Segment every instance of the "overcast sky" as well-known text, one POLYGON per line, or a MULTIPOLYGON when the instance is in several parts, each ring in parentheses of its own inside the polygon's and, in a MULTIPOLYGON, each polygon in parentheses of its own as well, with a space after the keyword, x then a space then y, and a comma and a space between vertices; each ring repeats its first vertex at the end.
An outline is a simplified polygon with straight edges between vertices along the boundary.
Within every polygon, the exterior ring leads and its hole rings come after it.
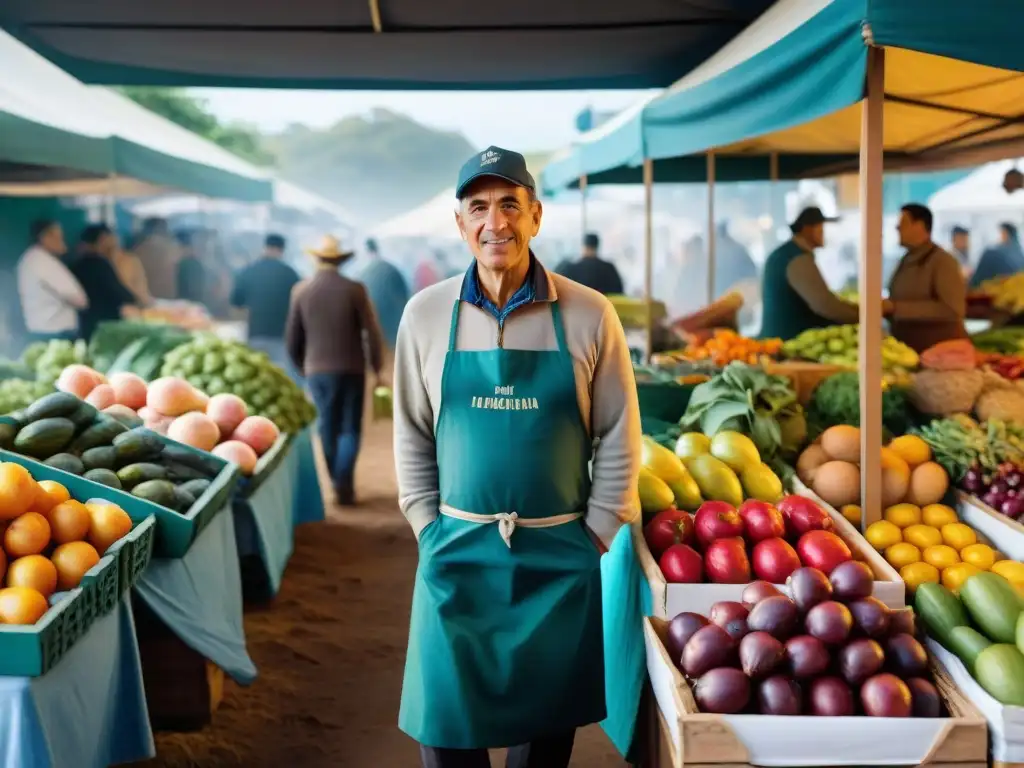
POLYGON ((193 89, 194 93, 207 101, 212 111, 221 119, 251 123, 266 131, 277 131, 292 123, 304 123, 313 127, 326 127, 349 115, 366 113, 375 107, 383 107, 407 114, 424 124, 443 129, 459 131, 480 148, 493 144, 524 152, 553 150, 569 143, 575 135, 575 116, 589 104, 597 110, 619 111, 640 99, 647 91, 470 92, 296 91, 241 89, 193 89))

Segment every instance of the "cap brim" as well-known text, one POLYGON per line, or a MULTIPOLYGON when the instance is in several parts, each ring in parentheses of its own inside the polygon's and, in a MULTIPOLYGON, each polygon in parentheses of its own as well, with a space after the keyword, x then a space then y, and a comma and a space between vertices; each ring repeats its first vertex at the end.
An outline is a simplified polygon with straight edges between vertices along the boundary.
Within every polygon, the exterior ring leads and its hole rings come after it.
POLYGON ((529 189, 534 189, 521 181, 502 174, 491 172, 479 172, 466 180, 456 189, 456 198, 461 199, 465 191, 471 184, 480 179, 488 177, 501 179, 517 186, 529 189))

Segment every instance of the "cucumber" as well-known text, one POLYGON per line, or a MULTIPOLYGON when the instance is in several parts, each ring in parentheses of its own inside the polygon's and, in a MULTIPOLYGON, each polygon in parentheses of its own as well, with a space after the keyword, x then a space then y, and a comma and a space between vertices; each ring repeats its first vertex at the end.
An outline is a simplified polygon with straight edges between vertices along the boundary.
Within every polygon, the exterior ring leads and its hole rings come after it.
POLYGON ((915 592, 914 607, 917 613, 922 619, 930 633, 945 647, 950 647, 949 638, 951 630, 959 626, 969 626, 970 622, 962 604, 952 592, 938 583, 927 582, 919 585, 915 592))
POLYGON ((160 456, 164 449, 165 443, 155 432, 144 427, 136 427, 116 436, 113 440, 113 445, 116 449, 118 460, 123 463, 132 463, 149 461, 160 456))
POLYGON ((45 459, 63 451, 74 436, 76 426, 70 420, 60 417, 37 420, 28 424, 20 430, 14 441, 14 447, 16 451, 25 455, 37 458, 45 459))
POLYGON ((180 512, 187 512, 195 502, 195 497, 181 486, 177 486, 174 491, 175 497, 175 509, 180 512))
POLYGON ((143 420, 136 415, 132 414, 123 414, 115 412, 107 414, 107 415, 123 424, 127 429, 132 430, 141 427, 143 424, 143 420))
POLYGON ((24 416, 26 423, 36 422, 45 419, 61 417, 67 418, 76 412, 83 403, 81 399, 71 394, 63 392, 55 392, 41 397, 25 409, 24 416))
POLYGON ((164 464, 167 470, 167 479, 175 482, 184 483, 190 481, 201 480, 209 483, 209 478, 205 473, 188 466, 175 462, 168 462, 164 464))
POLYGON ((176 497, 175 492, 175 486, 167 480, 150 480, 139 484, 130 491, 132 495, 170 509, 174 509, 176 497))
POLYGON ((949 649, 962 661, 973 676, 977 658, 984 649, 992 645, 990 641, 973 628, 966 626, 959 626, 952 629, 949 634, 949 649))
POLYGON ((175 462, 199 471, 206 477, 211 479, 217 476, 226 463, 222 460, 200 451, 178 444, 166 444, 162 456, 165 462, 175 462))
POLYGON ((975 678, 982 688, 1001 704, 1015 706, 1024 706, 1024 657, 1014 644, 994 644, 979 653, 975 666, 975 678))
POLYGON ((87 470, 98 469, 103 469, 114 470, 116 463, 116 450, 111 446, 101 446, 87 450, 82 453, 82 462, 87 470))
POLYGON ((95 421, 99 413, 95 407, 89 403, 81 401, 78 408, 72 413, 67 416, 76 426, 77 430, 82 430, 92 425, 95 421))
POLYGON ((44 463, 48 466, 76 475, 81 475, 85 470, 83 463, 79 458, 71 454, 65 453, 61 453, 50 457, 44 463))
POLYGON ((960 598, 974 624, 986 636, 995 643, 1015 643, 1018 618, 1021 612, 1021 599, 1007 580, 997 574, 989 572, 981 572, 967 578, 960 589, 960 598))
POLYGON ((160 465, 149 463, 140 462, 131 464, 119 470, 117 473, 118 478, 124 488, 130 489, 140 484, 148 481, 165 480, 167 476, 166 469, 160 465))
POLYGON ((13 448, 14 442, 20 428, 16 422, 8 417, 0 417, 0 449, 9 450, 13 448))
POLYGON ((109 469, 102 468, 98 468, 87 471, 84 475, 85 479, 110 487, 117 490, 122 490, 123 488, 116 474, 109 469))

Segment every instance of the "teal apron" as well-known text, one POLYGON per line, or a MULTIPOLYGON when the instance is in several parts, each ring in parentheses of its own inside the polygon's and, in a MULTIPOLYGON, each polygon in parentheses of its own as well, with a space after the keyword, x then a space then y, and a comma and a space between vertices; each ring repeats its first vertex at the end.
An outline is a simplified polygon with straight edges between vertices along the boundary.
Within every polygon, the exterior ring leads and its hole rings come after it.
POLYGON ((462 749, 508 747, 602 720, 606 717, 601 594, 601 557, 580 519, 591 491, 588 467, 593 445, 580 416, 572 359, 566 345, 558 301, 549 304, 559 349, 552 351, 509 350, 457 351, 455 345, 461 301, 454 305, 435 437, 442 513, 419 533, 420 560, 414 588, 410 636, 399 719, 400 729, 425 746, 462 749))

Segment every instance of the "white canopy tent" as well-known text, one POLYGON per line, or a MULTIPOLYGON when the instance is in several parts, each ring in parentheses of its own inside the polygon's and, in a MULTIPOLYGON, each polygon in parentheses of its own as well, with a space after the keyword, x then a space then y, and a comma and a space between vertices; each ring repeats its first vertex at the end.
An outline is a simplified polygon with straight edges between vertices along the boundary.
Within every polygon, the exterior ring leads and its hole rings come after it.
POLYGON ((1012 194, 1007 193, 1003 187, 1003 180, 1006 172, 1014 168, 1024 168, 1020 160, 1004 160, 986 164, 962 179, 944 187, 930 198, 928 205, 937 214, 1007 213, 1019 215, 1024 212, 1024 191, 1018 191, 1012 194))

